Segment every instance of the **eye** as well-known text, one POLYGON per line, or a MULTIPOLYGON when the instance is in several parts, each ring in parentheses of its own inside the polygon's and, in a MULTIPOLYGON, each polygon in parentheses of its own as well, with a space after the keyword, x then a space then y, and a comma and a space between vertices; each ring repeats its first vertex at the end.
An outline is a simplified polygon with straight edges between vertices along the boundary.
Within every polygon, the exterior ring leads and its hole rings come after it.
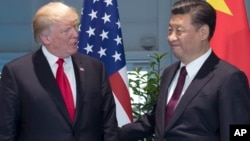
POLYGON ((172 28, 168 28, 168 32, 170 35, 173 31, 173 29, 172 28))
POLYGON ((67 29, 63 30, 63 32, 67 32, 65 33, 69 32, 70 28, 65 28, 67 29))
POLYGON ((182 29, 177 28, 176 30, 176 34, 179 36, 185 31, 182 29))

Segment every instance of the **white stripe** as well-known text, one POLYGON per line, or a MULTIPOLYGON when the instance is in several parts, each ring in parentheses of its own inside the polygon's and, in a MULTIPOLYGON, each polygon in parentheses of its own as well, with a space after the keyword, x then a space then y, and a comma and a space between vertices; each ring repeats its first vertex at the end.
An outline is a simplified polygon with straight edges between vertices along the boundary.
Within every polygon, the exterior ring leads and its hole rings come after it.
POLYGON ((126 85, 126 86, 129 91, 128 78, 127 69, 125 65, 123 68, 122 68, 117 72, 119 72, 121 77, 122 77, 123 80, 125 85, 126 85))

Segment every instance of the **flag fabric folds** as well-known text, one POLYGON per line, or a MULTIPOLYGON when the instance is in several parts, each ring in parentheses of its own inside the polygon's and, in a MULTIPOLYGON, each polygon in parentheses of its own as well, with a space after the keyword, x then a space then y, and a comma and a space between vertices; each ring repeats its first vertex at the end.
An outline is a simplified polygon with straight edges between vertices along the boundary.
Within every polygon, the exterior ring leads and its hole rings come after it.
POLYGON ((126 64, 123 43, 120 23, 117 2, 116 0, 84 0, 83 7, 81 13, 81 20, 79 28, 79 38, 78 51, 98 59, 102 61, 105 65, 115 99, 116 104, 117 118, 119 126, 129 123, 133 121, 131 104, 130 99, 128 88, 128 84, 126 64))
POLYGON ((250 30, 247 17, 246 9, 244 4, 244 0, 207 0, 216 10, 217 14, 217 18, 216 27, 215 33, 211 41, 211 45, 216 54, 223 59, 232 64, 236 66, 243 71, 244 71, 248 78, 248 79, 250 83, 250 62, 249 64, 250 56, 250 30))

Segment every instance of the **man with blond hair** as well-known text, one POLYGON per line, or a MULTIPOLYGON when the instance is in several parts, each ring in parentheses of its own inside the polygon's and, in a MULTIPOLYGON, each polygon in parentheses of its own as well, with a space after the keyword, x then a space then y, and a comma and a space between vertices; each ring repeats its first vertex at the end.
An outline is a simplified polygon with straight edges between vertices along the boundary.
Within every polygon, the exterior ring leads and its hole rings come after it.
POLYGON ((33 31, 36 42, 41 43, 41 47, 37 51, 14 60, 8 63, 3 67, 0 91, 0 141, 117 141, 117 123, 114 100, 107 75, 106 75, 104 66, 101 62, 82 54, 77 53, 78 33, 77 27, 79 20, 78 14, 75 9, 60 2, 50 2, 39 9, 36 13, 33 20, 33 31))

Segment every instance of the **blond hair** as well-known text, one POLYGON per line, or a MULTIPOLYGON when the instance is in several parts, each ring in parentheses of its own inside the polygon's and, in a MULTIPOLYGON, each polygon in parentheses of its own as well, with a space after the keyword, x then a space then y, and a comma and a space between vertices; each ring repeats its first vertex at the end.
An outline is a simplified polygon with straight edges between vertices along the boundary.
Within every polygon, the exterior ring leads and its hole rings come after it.
POLYGON ((36 13, 33 19, 33 30, 34 38, 36 42, 41 42, 39 36, 43 33, 50 30, 49 29, 49 28, 52 24, 57 23, 67 22, 78 21, 79 19, 79 17, 75 9, 75 8, 68 6, 65 4, 61 2, 51 2, 41 7, 36 13))

